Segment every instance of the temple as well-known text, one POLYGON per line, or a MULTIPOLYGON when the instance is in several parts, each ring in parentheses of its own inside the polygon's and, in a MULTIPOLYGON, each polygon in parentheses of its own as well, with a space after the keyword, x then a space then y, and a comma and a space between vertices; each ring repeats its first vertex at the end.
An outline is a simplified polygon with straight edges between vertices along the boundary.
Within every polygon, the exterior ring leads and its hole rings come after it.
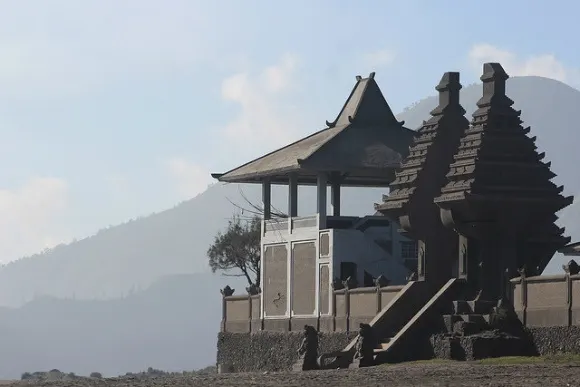
POLYGON ((218 366, 231 371, 275 370, 294 368, 298 369, 359 367, 383 363, 434 358, 469 360, 487 357, 547 354, 566 348, 580 353, 580 267, 573 259, 564 266, 562 275, 544 276, 540 275, 556 252, 580 256, 580 243, 571 243, 557 223, 557 213, 571 204, 574 198, 562 195, 563 189, 551 181, 555 176, 519 116, 506 92, 507 74, 499 63, 484 63, 482 76, 483 92, 470 123, 460 102, 459 72, 446 72, 436 87, 440 102, 416 131, 409 130, 396 120, 372 76, 360 78, 336 120, 320 132, 217 177, 221 182, 262 183, 264 208, 262 239, 262 292, 236 296, 224 291, 222 327, 218 345, 218 366), (340 215, 340 186, 384 186, 382 202, 374 205, 374 215, 347 218, 340 215), (317 215, 297 217, 297 184, 317 184, 317 215), (288 217, 271 217, 270 184, 289 185, 288 217), (313 332, 321 332, 321 354, 314 345, 302 359, 295 354, 296 331, 313 332), (417 253, 409 263, 392 246, 402 242, 415 245, 417 253), (255 351, 237 355, 240 348, 277 348, 278 358, 255 351), (327 185, 331 186, 332 213, 327 213, 327 185))
MULTIPOLYGON (((362 285, 384 274, 392 284, 404 284, 410 268, 415 265, 416 256, 407 257, 407 263, 401 255, 400 242, 408 240, 397 233, 398 228, 388 217, 371 215, 362 217, 341 216, 341 186, 371 187, 388 187, 403 157, 407 154, 414 132, 397 121, 371 73, 368 78, 357 77, 357 82, 336 119, 328 123, 326 128, 298 141, 223 174, 213 174, 220 182, 239 183, 258 183, 262 185, 263 217, 261 245, 263 254, 261 262, 262 284, 260 315, 265 329, 288 325, 288 317, 312 321, 330 314, 334 306, 330 292, 343 286, 343 282, 362 285), (298 185, 316 185, 317 212, 308 216, 298 216, 298 185), (271 184, 288 185, 288 205, 286 217, 272 217, 271 184), (331 210, 328 214, 328 189, 329 185, 331 210)), ((296 326, 302 329, 303 324, 297 322, 296 326)))

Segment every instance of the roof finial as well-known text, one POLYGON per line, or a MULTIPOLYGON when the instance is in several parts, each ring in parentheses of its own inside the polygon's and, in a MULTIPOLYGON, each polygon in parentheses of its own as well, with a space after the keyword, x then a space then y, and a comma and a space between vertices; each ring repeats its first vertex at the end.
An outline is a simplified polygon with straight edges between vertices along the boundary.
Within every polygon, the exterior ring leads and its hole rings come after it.
POLYGON ((433 116, 442 114, 446 109, 453 108, 462 110, 462 114, 465 114, 465 111, 460 104, 460 91, 462 87, 460 83, 460 72, 446 72, 442 77, 435 89, 439 92, 439 104, 431 113, 433 116))
POLYGON ((513 101, 506 96, 506 82, 509 77, 503 68, 499 63, 485 63, 483 66, 483 73, 480 78, 483 83, 483 97, 477 102, 477 106, 481 108, 492 104, 497 105, 502 105, 506 107, 513 105, 513 101))
POLYGON ((374 79, 375 75, 375 72, 371 72, 369 75, 369 79, 374 79))
POLYGON ((362 76, 358 75, 357 74, 356 79, 357 81, 361 81, 362 80, 362 76))

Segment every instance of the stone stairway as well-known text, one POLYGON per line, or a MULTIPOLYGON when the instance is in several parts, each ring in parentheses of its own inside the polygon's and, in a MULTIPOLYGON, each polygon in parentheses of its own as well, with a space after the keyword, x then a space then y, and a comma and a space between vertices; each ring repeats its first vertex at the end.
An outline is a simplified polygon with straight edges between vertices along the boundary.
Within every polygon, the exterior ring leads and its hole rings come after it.
MULTIPOLYGON (((415 356, 413 352, 417 339, 423 344, 428 340, 431 331, 442 331, 442 324, 432 324, 433 317, 441 317, 442 311, 450 311, 447 307, 462 285, 462 280, 452 279, 440 288, 433 288, 425 282, 411 282, 367 325, 372 329, 374 337, 373 364, 411 359, 415 356)), ((355 358, 356 346, 360 335, 341 351, 322 355, 319 359, 320 367, 328 369, 356 367, 361 365, 355 358)), ((425 358, 424 354, 418 358, 425 358)))
POLYGON ((473 360, 492 357, 509 356, 531 356, 536 355, 532 342, 514 312, 510 309, 509 304, 504 304, 500 301, 453 301, 452 313, 442 315, 445 328, 445 333, 432 336, 431 341, 435 357, 454 360, 473 360))
POLYGON ((489 301, 469 301, 457 300, 453 302, 452 313, 442 315, 447 334, 466 335, 476 334, 490 329, 490 317, 497 303, 489 301))

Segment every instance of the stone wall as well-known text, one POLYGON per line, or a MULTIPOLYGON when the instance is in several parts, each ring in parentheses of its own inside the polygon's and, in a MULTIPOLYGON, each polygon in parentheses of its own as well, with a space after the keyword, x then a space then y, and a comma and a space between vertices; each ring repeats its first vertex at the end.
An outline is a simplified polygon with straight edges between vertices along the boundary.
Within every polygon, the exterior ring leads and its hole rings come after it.
POLYGON ((550 327, 529 327, 527 329, 531 336, 537 353, 541 355, 546 355, 562 353, 580 354, 580 326, 554 326, 550 327))
MULTIPOLYGON (((301 318, 270 320, 261 320, 259 316, 259 296, 234 296, 224 297, 224 318, 218 340, 218 363, 223 370, 233 372, 289 370, 298 358, 297 349, 300 343, 304 324, 314 325, 320 332, 320 354, 343 349, 357 333, 359 322, 368 322, 396 296, 403 286, 381 287, 333 290, 330 295, 333 299, 333 307, 329 315, 307 319, 301 318)), ((561 353, 580 353, 580 275, 559 275, 516 278, 511 281, 511 296, 516 312, 529 334, 535 353, 542 355, 561 353)), ((440 340, 436 334, 431 338, 429 348, 424 349, 436 357, 447 357, 452 349, 449 342, 440 340)), ((466 358, 478 357, 477 352, 486 353, 490 348, 488 344, 482 345, 474 338, 465 338, 469 343, 460 343, 463 349, 468 348, 471 352, 465 354, 466 358)))
POLYGON ((260 319, 260 295, 249 296, 245 295, 234 295, 223 298, 223 317, 221 331, 235 333, 256 332, 264 330, 271 331, 302 331, 304 324, 312 325, 321 332, 349 332, 358 329, 360 323, 369 323, 380 310, 387 306, 404 286, 387 286, 385 287, 370 287, 350 289, 333 290, 330 295, 333 299, 332 305, 335 305, 329 313, 321 312, 321 316, 267 319, 260 319))
MULTIPOLYGON (((289 371, 298 359, 298 349, 303 337, 302 332, 271 332, 264 331, 255 333, 242 333, 220 332, 218 338, 217 365, 223 372, 289 371)), ((333 333, 321 333, 319 339, 319 354, 341 350, 355 337, 357 333, 335 332, 333 333)))
POLYGON ((512 302, 520 320, 528 327, 580 326, 580 275, 573 275, 563 274, 559 275, 524 277, 520 277, 511 280, 512 292, 512 302))

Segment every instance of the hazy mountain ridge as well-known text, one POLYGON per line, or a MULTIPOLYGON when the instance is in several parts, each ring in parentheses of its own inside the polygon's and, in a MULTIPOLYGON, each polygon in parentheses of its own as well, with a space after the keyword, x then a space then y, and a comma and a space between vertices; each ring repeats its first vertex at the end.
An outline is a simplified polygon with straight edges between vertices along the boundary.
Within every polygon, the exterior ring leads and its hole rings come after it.
MULTIPOLYGON (((239 189, 253 202, 260 203, 260 191, 258 186, 246 186, 215 184, 202 194, 171 209, 103 230, 91 237, 30 257, 19 260, 0 268, 0 305, 19 305, 40 295, 86 299, 120 296, 136 288, 144 288, 162 276, 208 271, 205 253, 216 232, 224 227, 236 208, 229 201, 245 205, 239 189)), ((515 77, 508 80, 508 94, 515 102, 515 109, 521 109, 524 124, 532 127, 531 135, 536 136, 539 149, 546 152, 546 160, 552 161, 552 168, 558 175, 554 182, 565 185, 565 194, 580 193, 580 185, 575 168, 579 161, 575 148, 579 135, 575 130, 577 109, 580 104, 580 91, 554 80, 538 77, 515 77)), ((373 203, 379 201, 385 189, 345 189, 342 207, 346 214, 368 214, 373 212, 373 203)), ((430 116, 429 112, 437 105, 437 96, 432 96, 421 100, 398 116, 409 127, 414 129, 430 116)), ((563 211, 561 221, 573 239, 580 238, 580 223, 576 214, 580 214, 580 205, 576 204, 563 211)), ((470 118, 481 95, 481 85, 473 85, 462 89, 461 102, 470 118)), ((315 205, 314 189, 309 187, 299 191, 299 209, 301 214, 314 212, 315 205)), ((284 187, 275 187, 273 194, 274 206, 285 209, 286 195, 284 187)))
POLYGON ((168 371, 192 370, 214 364, 217 333, 221 317, 221 297, 218 288, 230 283, 235 288, 244 284, 238 279, 201 274, 165 276, 149 288, 120 299, 104 300, 81 300, 41 297, 19 308, 0 308, 0 328, 2 343, 0 347, 0 379, 19 378, 23 372, 55 369, 68 370, 82 375, 97 371, 110 376, 144 370, 150 366, 168 371))

